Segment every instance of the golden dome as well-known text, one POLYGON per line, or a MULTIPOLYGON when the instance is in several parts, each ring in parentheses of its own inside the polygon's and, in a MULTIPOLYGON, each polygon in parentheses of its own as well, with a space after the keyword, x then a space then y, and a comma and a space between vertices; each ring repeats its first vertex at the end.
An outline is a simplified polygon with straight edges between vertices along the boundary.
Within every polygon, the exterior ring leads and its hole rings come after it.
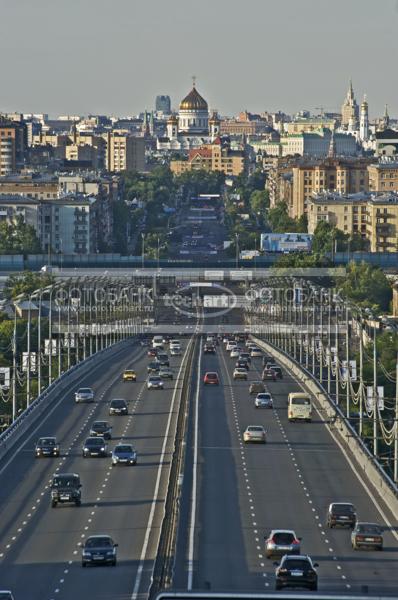
POLYGON ((200 110, 204 111, 208 111, 208 104, 204 99, 197 91, 195 85, 189 94, 181 101, 180 106, 180 110, 193 110, 197 111, 200 110))

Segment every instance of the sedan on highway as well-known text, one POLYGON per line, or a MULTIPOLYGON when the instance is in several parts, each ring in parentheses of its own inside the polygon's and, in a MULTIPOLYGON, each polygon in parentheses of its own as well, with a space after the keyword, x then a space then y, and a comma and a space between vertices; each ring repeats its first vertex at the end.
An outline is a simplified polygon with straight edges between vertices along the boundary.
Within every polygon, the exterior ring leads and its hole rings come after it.
POLYGON ((43 437, 38 439, 35 448, 35 454, 36 458, 47 456, 58 457, 60 454, 60 447, 57 442, 55 437, 43 437))
POLYGON ((247 369, 245 368, 240 367, 236 367, 233 372, 233 378, 234 380, 241 379, 247 380, 248 375, 247 374, 247 369))
POLYGON ((128 413, 128 409, 126 401, 123 399, 112 399, 109 406, 109 415, 127 415, 128 413))
POLYGON ((266 433, 264 427, 260 425, 249 425, 246 429, 243 434, 243 441, 246 443, 255 442, 262 443, 266 443, 266 433))
POLYGON ((273 407, 273 400, 271 394, 267 392, 258 393, 255 399, 255 407, 258 408, 267 408, 272 409, 273 407))
POLYGON ((203 381, 205 385, 219 385, 219 378, 217 373, 215 372, 206 372, 204 376, 203 381))
POLYGON ((112 467, 119 464, 123 465, 136 465, 137 461, 137 453, 131 444, 119 444, 112 450, 112 467))
POLYGON ((381 527, 378 525, 373 523, 357 522, 354 529, 351 534, 351 540, 352 548, 355 549, 365 548, 370 549, 383 550, 383 536, 381 527))
POLYGON ((347 526, 354 529, 356 522, 356 510, 353 504, 346 502, 336 502, 330 504, 327 512, 327 516, 326 520, 328 528, 332 528, 338 526, 347 526))
POLYGON ((147 372, 150 373, 158 373, 160 369, 161 365, 159 361, 151 361, 147 366, 147 372))
POLYGON ((231 349, 230 353, 230 357, 233 358, 238 358, 240 354, 241 350, 239 349, 241 348, 235 347, 231 349))
POLYGON ((214 344, 212 343, 206 343, 203 348, 203 349, 204 354, 215 354, 216 352, 216 348, 214 344))
POLYGON ((168 355, 164 353, 159 353, 157 359, 157 360, 160 365, 161 366, 165 366, 169 367, 170 366, 169 359, 168 355))
POLYGON ((112 426, 106 421, 96 421, 91 425, 90 432, 90 437, 102 437, 109 440, 112 436, 112 426))
POLYGON ((76 403, 85 402, 94 402, 94 391, 90 388, 79 388, 75 393, 75 401, 76 403))
POLYGON ((271 531, 269 535, 265 540, 265 553, 267 558, 283 556, 286 554, 300 554, 301 543, 301 538, 298 538, 293 530, 276 529, 271 531))
POLYGON ((242 368, 246 369, 246 371, 250 370, 250 366, 248 362, 245 360, 240 358, 236 361, 235 366, 235 368, 242 368))
POLYGON ((269 381, 267 380, 276 381, 277 377, 276 372, 272 369, 268 368, 264 368, 262 373, 262 377, 263 381, 269 381))
POLYGON ((115 544, 111 537, 106 535, 96 535, 88 537, 83 546, 82 555, 82 566, 85 567, 88 565, 99 564, 108 564, 115 566, 117 562, 117 555, 116 548, 119 544, 115 544))
POLYGON ((263 392, 265 392, 265 387, 262 381, 259 381, 255 380, 251 382, 249 386, 249 394, 251 395, 263 392))
POLYGON ((0 590, 0 600, 14 600, 14 597, 11 591, 7 590, 0 590))
POLYGON ((103 457, 107 456, 107 445, 105 439, 102 437, 90 437, 86 439, 86 440, 83 446, 82 453, 83 458, 90 457, 103 457))
POLYGON ((182 350, 180 346, 171 346, 170 349, 170 355, 173 356, 179 356, 182 354, 182 350))
POLYGON ((137 380, 136 372, 134 370, 130 369, 126 369, 123 373, 122 380, 123 378, 123 382, 136 382, 137 380))
POLYGON ((296 556, 284 555, 280 564, 274 563, 277 568, 275 572, 276 580, 275 589, 279 590, 286 587, 296 587, 307 588, 312 591, 316 591, 318 587, 318 576, 315 569, 319 566, 318 563, 313 563, 309 556, 301 555, 296 556))
POLYGON ((249 352, 241 352, 238 358, 238 360, 243 360, 250 364, 251 363, 251 359, 250 354, 249 352))
POLYGON ((166 379, 173 380, 174 374, 172 369, 168 367, 161 367, 159 371, 159 377, 162 379, 166 379))
POLYGON ((256 348, 252 347, 250 354, 251 358, 255 358, 262 357, 263 355, 263 353, 261 349, 260 348, 256 348))
POLYGON ((158 348, 149 348, 149 350, 147 352, 147 356, 150 357, 157 357, 159 351, 158 348))
POLYGON ((162 379, 159 375, 153 375, 147 378, 147 388, 148 390, 155 389, 164 389, 164 383, 162 379))

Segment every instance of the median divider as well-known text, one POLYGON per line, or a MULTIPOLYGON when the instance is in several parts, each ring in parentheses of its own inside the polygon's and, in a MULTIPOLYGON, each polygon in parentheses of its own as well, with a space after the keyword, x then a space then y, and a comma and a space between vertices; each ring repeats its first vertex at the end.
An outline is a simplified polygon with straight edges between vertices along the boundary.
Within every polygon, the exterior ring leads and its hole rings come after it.
POLYGON ((251 336, 255 342, 267 352, 271 354, 305 386, 313 395, 322 413, 326 415, 325 423, 333 437, 340 446, 358 475, 369 482, 377 496, 381 497, 397 521, 398 519, 398 488, 391 478, 387 475, 362 441, 355 430, 348 422, 340 408, 336 405, 317 379, 310 372, 284 352, 273 345, 258 338, 251 336))
POLYGON ((121 341, 92 355, 69 369, 58 378, 39 395, 15 420, 0 436, 0 460, 17 443, 20 438, 38 419, 51 405, 53 401, 57 399, 58 394, 69 387, 85 373, 89 369, 95 368, 95 363, 99 363, 107 358, 110 353, 117 353, 125 349, 126 346, 132 343, 132 338, 121 341))
POLYGON ((185 457, 188 417, 189 409, 188 405, 191 394, 192 374, 192 366, 199 338, 195 335, 191 338, 189 348, 187 352, 180 393, 174 448, 171 464, 163 518, 162 522, 158 548, 153 573, 151 586, 148 598, 153 600, 160 591, 169 587, 172 583, 174 571, 176 545, 182 483, 182 474, 185 457))

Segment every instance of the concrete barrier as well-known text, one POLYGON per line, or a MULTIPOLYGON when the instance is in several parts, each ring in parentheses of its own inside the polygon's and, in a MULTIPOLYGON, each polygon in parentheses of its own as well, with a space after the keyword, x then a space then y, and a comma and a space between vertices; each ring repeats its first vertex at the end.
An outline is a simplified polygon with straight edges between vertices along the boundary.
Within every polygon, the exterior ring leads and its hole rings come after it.
POLYGON ((353 428, 347 422, 344 415, 331 399, 318 381, 312 374, 284 352, 252 335, 253 340, 268 353, 273 355, 277 361, 293 374, 297 380, 310 391, 315 399, 315 405, 326 415, 325 424, 336 441, 340 444, 359 475, 370 483, 375 493, 383 499, 394 516, 398 521, 398 487, 386 474, 369 451, 353 428))
POLYGON ((94 368, 103 361, 108 359, 108 355, 112 353, 116 354, 121 351, 128 345, 132 343, 131 338, 117 343, 92 355, 85 360, 72 367, 53 382, 41 395, 36 398, 28 408, 23 411, 11 425, 0 436, 0 459, 15 445, 20 438, 37 420, 58 396, 63 391, 70 387, 90 369, 94 368))

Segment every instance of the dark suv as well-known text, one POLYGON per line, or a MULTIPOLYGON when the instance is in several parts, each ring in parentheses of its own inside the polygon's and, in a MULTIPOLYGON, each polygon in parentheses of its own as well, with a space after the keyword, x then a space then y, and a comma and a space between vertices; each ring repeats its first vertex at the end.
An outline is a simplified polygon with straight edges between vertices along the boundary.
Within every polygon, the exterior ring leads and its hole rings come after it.
POLYGON ((74 473, 61 473, 54 475, 51 487, 51 503, 52 507, 56 507, 58 503, 72 503, 77 506, 81 506, 81 484, 79 475, 74 473))
POLYGON ((329 528, 332 528, 336 526, 349 526, 352 530, 355 526, 357 518, 356 514, 356 510, 353 504, 349 503, 341 502, 331 503, 328 508, 326 521, 329 528))

